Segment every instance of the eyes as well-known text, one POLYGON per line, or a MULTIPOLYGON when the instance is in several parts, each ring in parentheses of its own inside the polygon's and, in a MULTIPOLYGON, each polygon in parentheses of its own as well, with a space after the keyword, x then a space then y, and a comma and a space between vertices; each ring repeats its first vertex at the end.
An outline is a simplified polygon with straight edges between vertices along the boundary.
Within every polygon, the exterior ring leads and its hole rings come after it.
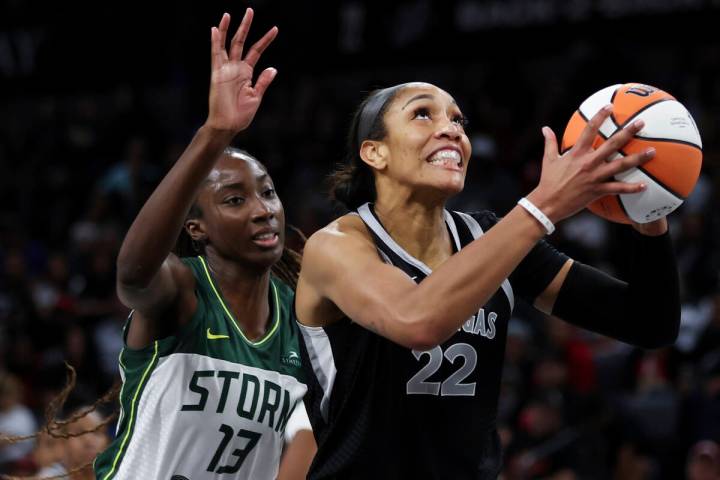
POLYGON ((275 198, 276 196, 276 192, 273 188, 269 187, 265 189, 264 189, 261 194, 264 198, 275 198))
MULTIPOLYGON (((413 115, 412 119, 425 120, 432 120, 433 116, 430 108, 428 107, 420 106, 413 110, 413 115)), ((459 126, 464 128, 468 124, 468 120, 460 112, 454 113, 451 117, 451 121, 459 126)))
MULTIPOLYGON (((235 206, 243 205, 247 199, 240 195, 236 194, 232 194, 223 199, 223 203, 228 205, 235 206)), ((274 188, 268 186, 263 188, 260 193, 261 197, 265 199, 273 199, 277 197, 276 192, 274 188)))

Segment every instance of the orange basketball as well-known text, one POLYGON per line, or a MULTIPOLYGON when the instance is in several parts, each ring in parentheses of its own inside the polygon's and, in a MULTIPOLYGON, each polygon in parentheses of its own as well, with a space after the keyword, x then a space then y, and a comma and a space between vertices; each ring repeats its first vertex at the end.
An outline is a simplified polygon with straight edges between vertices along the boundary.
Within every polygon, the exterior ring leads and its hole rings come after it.
POLYGON ((609 137, 635 120, 642 119, 646 125, 624 148, 613 156, 610 161, 654 147, 656 151, 655 157, 646 163, 615 176, 617 180, 632 183, 638 182, 645 183, 648 187, 645 191, 634 194, 609 195, 599 199, 587 206, 593 213, 612 221, 622 223, 647 223, 661 218, 678 208, 691 192, 699 176, 702 162, 702 143, 696 124, 687 109, 670 94, 651 86, 635 83, 612 85, 595 93, 585 100, 571 118, 562 137, 562 153, 572 148, 589 120, 605 105, 612 104, 613 108, 611 115, 601 126, 592 147, 597 148, 609 137))

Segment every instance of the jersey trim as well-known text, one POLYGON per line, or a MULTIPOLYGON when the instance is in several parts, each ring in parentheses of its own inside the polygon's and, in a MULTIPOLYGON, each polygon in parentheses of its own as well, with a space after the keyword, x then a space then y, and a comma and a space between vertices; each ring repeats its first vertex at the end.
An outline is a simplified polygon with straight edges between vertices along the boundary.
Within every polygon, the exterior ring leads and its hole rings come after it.
POLYGON ((316 327, 306 326, 297 322, 303 337, 310 362, 314 373, 323 392, 323 396, 320 403, 320 411, 325 422, 328 422, 328 418, 330 397, 335 381, 337 370, 329 337, 322 327, 316 327))
MULTIPOLYGON (((380 223, 371 210, 369 202, 358 208, 357 212, 361 218, 365 223, 381 241, 404 261, 415 267, 426 275, 430 275, 432 271, 426 264, 412 256, 406 251, 391 237, 380 223)), ((456 212, 466 224, 474 238, 478 238, 484 234, 484 232, 478 222, 469 215, 461 212, 456 212)), ((457 253, 462 247, 459 238, 457 227, 452 215, 446 210, 442 211, 456 248, 457 253)), ((506 295, 510 304, 511 313, 514 308, 514 292, 507 278, 501 284, 502 289, 506 295)), ((378 247, 378 250, 386 263, 391 263, 385 254, 378 247)))
POLYGON ((141 391, 146 383, 147 376, 157 363, 158 351, 158 341, 154 341, 154 352, 152 357, 142 376, 137 388, 132 398, 129 423, 122 442, 113 462, 111 469, 103 478, 103 480, 108 480, 115 472, 119 459, 123 454, 132 430, 135 418, 136 418, 135 412, 136 408, 137 400, 141 391))
MULTIPOLYGON (((472 234, 476 239, 483 235, 484 231, 477 221, 471 216, 465 213, 455 211, 464 221, 470 230, 472 234)), ((506 279, 502 282, 501 287, 505 293, 509 301, 511 313, 514 309, 514 293, 508 279, 506 279)))
MULTIPOLYGON (((432 271, 425 263, 416 258, 411 255, 404 249, 391 237, 380 223, 372 212, 368 202, 357 209, 358 213, 367 226, 395 253, 403 260, 415 267, 426 275, 430 275, 432 271)), ((451 232, 455 245, 456 251, 460 251, 461 247, 455 223, 451 215, 444 209, 444 218, 451 232)))
POLYGON ((250 345, 256 347, 260 346, 269 340, 275 333, 278 329, 280 324, 280 307, 277 289, 272 279, 270 279, 271 288, 273 292, 274 306, 274 320, 273 325, 268 333, 261 340, 254 342, 248 339, 243 333, 234 317, 227 307, 214 282, 205 261, 201 256, 197 256, 200 262, 207 279, 212 290, 215 294, 223 310, 236 330, 244 341, 250 345))

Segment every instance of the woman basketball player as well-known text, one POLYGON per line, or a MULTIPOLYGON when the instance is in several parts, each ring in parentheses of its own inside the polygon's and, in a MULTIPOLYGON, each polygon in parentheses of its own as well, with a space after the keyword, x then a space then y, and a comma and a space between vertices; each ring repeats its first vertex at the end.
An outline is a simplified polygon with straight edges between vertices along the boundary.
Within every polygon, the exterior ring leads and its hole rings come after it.
POLYGON ((225 13, 218 27, 212 28, 212 66, 208 118, 174 166, 151 195, 127 233, 118 256, 118 296, 133 311, 125 329, 126 345, 119 358, 124 383, 120 394, 121 410, 116 439, 93 465, 98 479, 157 479, 192 480, 218 478, 276 479, 284 432, 289 419, 306 390, 300 363, 299 332, 292 318, 292 289, 270 271, 292 283, 291 255, 284 254, 284 210, 266 170, 252 155, 227 147, 234 136, 249 126, 276 71, 266 68, 252 85, 253 71, 258 59, 277 34, 275 26, 241 57, 254 12, 248 8, 228 51, 224 48, 230 17, 225 13), (181 258, 169 252, 184 228, 198 251, 198 256, 181 258))
POLYGON ((495 424, 507 324, 517 296, 539 309, 580 326, 648 349, 673 342, 679 327, 678 279, 666 219, 634 227, 635 264, 626 283, 567 258, 541 239, 560 222, 602 195, 641 192, 645 185, 612 181, 613 175, 651 159, 652 150, 611 162, 605 161, 643 127, 641 123, 631 125, 594 150, 591 145, 601 123, 610 113, 608 106, 591 120, 575 147, 559 156, 556 138, 550 128, 544 128, 545 146, 542 173, 538 186, 500 221, 490 212, 469 215, 445 210, 446 199, 462 190, 471 151, 460 108, 447 92, 426 83, 409 83, 374 92, 361 104, 351 125, 348 166, 336 174, 333 195, 352 211, 313 235, 306 244, 295 304, 312 372, 307 400, 318 446, 309 479, 482 479, 497 478, 502 461, 495 424))

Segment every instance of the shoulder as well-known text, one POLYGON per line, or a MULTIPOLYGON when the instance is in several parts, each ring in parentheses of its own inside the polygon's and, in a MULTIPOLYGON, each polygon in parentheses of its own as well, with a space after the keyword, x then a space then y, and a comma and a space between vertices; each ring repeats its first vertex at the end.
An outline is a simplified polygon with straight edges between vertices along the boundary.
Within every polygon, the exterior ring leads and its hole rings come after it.
POLYGON ((310 236, 307 241, 304 249, 303 264, 308 255, 313 256, 313 254, 325 252, 332 253, 338 249, 342 250, 347 245, 372 245, 372 239, 363 221, 358 215, 348 214, 333 221, 310 236))
POLYGON ((483 230, 487 230, 499 222, 500 218, 492 211, 488 210, 482 210, 480 211, 466 212, 456 211, 453 212, 463 217, 470 217, 478 223, 483 230))
POLYGON ((361 263, 374 259, 379 259, 374 241, 361 218, 356 215, 349 214, 337 219, 310 236, 304 248, 301 273, 301 277, 321 282, 332 281, 339 274, 355 268, 361 263))
POLYGON ((175 279, 180 289, 192 291, 194 290, 199 279, 203 278, 202 274, 204 269, 201 257, 179 257, 172 253, 166 259, 165 264, 175 279))

